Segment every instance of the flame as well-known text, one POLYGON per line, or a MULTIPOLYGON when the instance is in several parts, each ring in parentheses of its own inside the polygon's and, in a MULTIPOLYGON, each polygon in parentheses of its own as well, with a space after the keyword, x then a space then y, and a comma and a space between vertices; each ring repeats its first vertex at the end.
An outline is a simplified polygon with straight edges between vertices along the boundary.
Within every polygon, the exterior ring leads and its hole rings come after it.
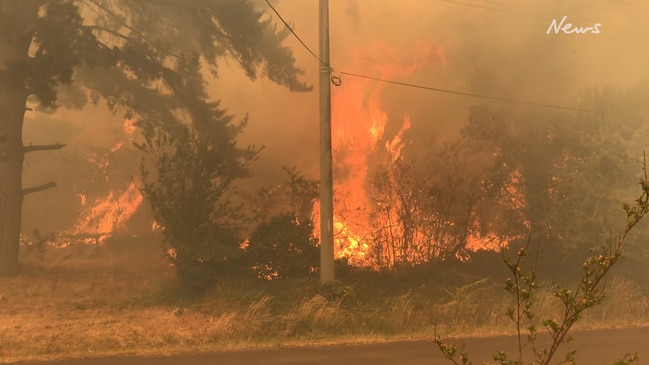
POLYGON ((135 214, 143 200, 143 197, 138 188, 138 184, 133 180, 122 193, 118 194, 113 191, 109 192, 105 198, 97 200, 90 208, 86 209, 80 220, 73 229, 74 234, 81 234, 98 235, 104 237, 109 235, 124 224, 127 220, 135 214))
POLYGON ((137 128, 135 125, 135 121, 132 119, 125 119, 123 125, 123 129, 126 135, 130 135, 129 136, 133 134, 137 128))
MULTIPOLYGON (((72 229, 64 235, 69 241, 80 238, 84 241, 89 238, 99 243, 112 235, 115 230, 124 226, 127 221, 137 212, 143 200, 137 181, 130 181, 123 191, 115 190, 110 191, 102 198, 98 198, 90 205, 87 194, 79 193, 79 197, 82 210, 79 219, 72 229)), ((136 129, 133 119, 126 119, 123 124, 124 139, 116 143, 102 159, 93 155, 85 158, 95 165, 97 169, 105 172, 110 164, 109 155, 115 153, 124 147, 136 129)), ((108 181, 108 175, 104 178, 108 181)))
MULTIPOLYGON (((411 127, 410 118, 406 115, 398 132, 392 136, 385 135, 388 125, 388 114, 382 109, 381 96, 385 84, 366 79, 345 79, 339 87, 333 89, 332 98, 332 146, 334 162, 334 251, 337 258, 346 258, 350 264, 361 266, 376 266, 378 252, 372 244, 373 229, 379 222, 371 222, 373 206, 368 197, 366 185, 372 157, 382 153, 387 156, 390 163, 398 160, 405 145, 405 134, 411 127)), ((431 43, 427 43, 410 52, 402 52, 381 44, 375 44, 355 56, 352 67, 384 79, 402 78, 444 62, 444 57, 440 48, 431 43)), ((316 201, 313 212, 315 218, 319 218, 319 205, 316 201)))
POLYGON ((405 145, 404 136, 405 132, 409 130, 411 126, 410 118, 407 115, 401 128, 395 137, 391 140, 386 142, 385 147, 391 156, 391 162, 393 163, 400 159, 402 150, 405 145))
MULTIPOLYGON (((388 114, 382 107, 381 95, 386 84, 370 79, 344 79, 340 85, 332 90, 332 144, 334 163, 334 250, 335 258, 346 258, 350 264, 375 268, 392 267, 401 263, 416 264, 446 253, 447 247, 454 247, 464 239, 465 249, 455 254, 461 260, 468 260, 468 252, 480 249, 498 249, 508 244, 509 237, 501 237, 493 233, 481 234, 477 227, 466 237, 455 237, 456 225, 443 217, 427 217, 428 230, 397 224, 404 214, 417 208, 413 206, 407 206, 395 190, 400 183, 399 169, 392 169, 404 161, 402 154, 409 142, 408 133, 412 127, 412 122, 407 112, 401 121, 388 119, 388 114), (374 185, 368 178, 370 173, 381 172, 381 186, 374 185)), ((410 52, 401 52, 383 45, 374 45, 355 57, 353 67, 382 79, 403 79, 423 70, 445 62, 443 54, 435 44, 425 44, 410 52)), ((513 191, 506 191, 514 204, 520 203, 520 197, 513 191)), ((313 211, 314 222, 319 222, 319 205, 316 201, 313 211)), ((514 184, 517 176, 512 176, 514 184)), ((420 224, 413 220, 412 225, 420 224)))

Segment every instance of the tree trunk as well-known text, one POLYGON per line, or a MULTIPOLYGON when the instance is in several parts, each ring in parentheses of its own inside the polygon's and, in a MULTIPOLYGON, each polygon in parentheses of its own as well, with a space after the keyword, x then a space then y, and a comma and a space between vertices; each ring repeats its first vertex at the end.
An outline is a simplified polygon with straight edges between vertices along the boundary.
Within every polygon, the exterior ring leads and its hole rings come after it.
POLYGON ((26 88, 29 72, 28 66, 29 50, 33 35, 33 24, 37 17, 40 1, 26 1, 0 1, 0 61, 0 275, 15 275, 20 271, 18 258, 23 196, 22 187, 22 172, 24 152, 22 138, 22 128, 28 94, 26 88))

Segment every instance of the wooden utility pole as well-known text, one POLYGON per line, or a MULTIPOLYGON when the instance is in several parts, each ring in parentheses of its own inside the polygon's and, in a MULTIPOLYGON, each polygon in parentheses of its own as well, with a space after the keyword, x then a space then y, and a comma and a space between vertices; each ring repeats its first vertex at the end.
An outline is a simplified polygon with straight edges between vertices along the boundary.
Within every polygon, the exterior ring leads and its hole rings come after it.
POLYGON ((328 0, 319 0, 319 31, 320 74, 319 81, 320 103, 320 225, 321 231, 320 240, 320 276, 321 284, 335 281, 333 235, 333 189, 332 166, 331 121, 331 109, 330 76, 331 72, 329 50, 329 17, 328 0))

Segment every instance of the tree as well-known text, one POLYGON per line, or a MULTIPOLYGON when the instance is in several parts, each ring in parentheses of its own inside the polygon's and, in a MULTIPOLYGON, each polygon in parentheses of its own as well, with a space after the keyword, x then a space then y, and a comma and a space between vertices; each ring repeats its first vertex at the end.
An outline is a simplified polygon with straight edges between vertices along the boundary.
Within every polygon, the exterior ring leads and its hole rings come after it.
MULTIPOLYGON (((67 85, 77 88, 95 102, 102 100, 114 111, 135 117, 149 139, 165 135, 182 135, 187 127, 198 136, 209 136, 213 146, 233 146, 237 128, 230 125, 217 103, 207 100, 202 70, 208 69, 217 76, 219 60, 234 59, 252 80, 261 74, 293 91, 306 91, 311 89, 298 79, 302 71, 296 67, 292 52, 281 44, 287 33, 279 30, 250 1, 222 0, 148 0, 0 0, 0 143, 0 275, 15 275, 19 270, 18 251, 22 202, 24 195, 55 186, 51 183, 23 189, 21 181, 24 153, 60 148, 59 144, 44 146, 23 146, 22 129, 26 110, 53 111, 59 106, 59 86, 67 85)), ((230 166, 238 166, 241 162, 234 156, 230 166)))
POLYGON ((528 225, 536 240, 546 240, 550 233, 551 204, 555 185, 556 165, 565 155, 563 135, 557 136, 557 125, 543 113, 516 113, 510 110, 485 107, 473 107, 467 125, 462 132, 484 155, 492 157, 494 169, 485 180, 495 201, 501 201, 510 211, 504 214, 509 220, 507 225, 516 233, 522 234, 528 225))
POLYGON ((317 200, 319 196, 319 182, 311 178, 305 176, 294 167, 282 167, 287 176, 283 181, 279 183, 261 187, 256 193, 249 196, 249 200, 250 210, 256 213, 255 219, 265 222, 273 217, 286 213, 296 217, 299 222, 310 220, 313 213, 314 204, 317 200))
MULTIPOLYGON (((539 284, 534 264, 529 271, 523 268, 523 263, 528 253, 531 235, 526 244, 518 250, 515 258, 507 258, 503 252, 504 261, 512 276, 506 280, 505 289, 514 296, 514 304, 506 310, 506 314, 516 325, 518 354, 514 357, 502 351, 498 351, 492 355, 496 363, 504 365, 522 365, 528 363, 524 358, 529 355, 523 350, 527 347, 533 360, 529 363, 547 365, 556 357, 559 347, 571 340, 569 333, 585 312, 602 303, 606 296, 606 280, 611 270, 622 257, 625 241, 631 232, 649 212, 649 183, 646 167, 646 159, 643 158, 643 174, 640 178, 641 193, 631 204, 627 203, 622 204, 626 214, 626 221, 623 228, 616 237, 609 237, 601 248, 583 261, 578 279, 572 290, 568 286, 556 285, 553 291, 561 309, 561 315, 557 318, 538 319, 535 307, 539 284), (548 332, 550 341, 540 345, 538 328, 539 324, 548 332), (528 333, 524 334, 524 325, 528 333)), ((471 364, 468 354, 454 344, 447 343, 436 333, 433 341, 453 364, 471 364)), ((638 355, 626 354, 614 364, 629 364, 638 360, 638 355)), ((561 363, 576 364, 576 350, 568 352, 561 363)))
MULTIPOLYGON (((218 274, 228 270, 238 258, 241 244, 240 229, 245 217, 239 206, 232 204, 231 199, 235 192, 231 183, 248 175, 247 165, 257 155, 257 150, 239 148, 233 143, 224 143, 217 139, 200 134, 188 126, 178 126, 172 131, 144 124, 145 143, 137 146, 150 157, 149 164, 142 162, 143 187, 142 191, 151 203, 154 218, 163 231, 166 256, 176 268, 181 286, 189 293, 194 294, 204 291, 216 280, 218 274)), ((209 127, 214 128, 222 124, 218 136, 227 141, 233 139, 240 128, 226 128, 230 118, 224 117, 218 109, 214 109, 209 127)), ((194 62, 195 70, 198 63, 194 62)))
MULTIPOLYGON (((468 123, 462 133, 488 156, 492 156, 494 169, 487 180, 496 196, 508 209, 504 212, 511 227, 519 227, 514 233, 522 236, 527 228, 531 229, 533 239, 540 242, 541 252, 553 260, 545 260, 548 269, 557 269, 570 260, 580 261, 589 254, 593 243, 605 239, 609 234, 605 227, 621 225, 620 219, 612 213, 619 201, 629 200, 633 193, 625 183, 634 176, 634 166, 628 162, 642 158, 637 151, 645 150, 646 120, 647 115, 646 98, 649 89, 645 84, 639 84, 626 90, 614 89, 592 89, 584 92, 579 107, 589 112, 547 112, 543 111, 525 112, 484 107, 473 108, 468 123), (549 267, 554 262, 557 267, 549 267)), ((643 234, 647 230, 641 227, 634 234, 643 234)))
POLYGON ((485 202, 489 193, 483 186, 483 181, 492 167, 465 137, 445 143, 437 149, 417 150, 417 157, 406 155, 394 160, 383 161, 369 176, 366 188, 372 204, 371 219, 372 242, 375 264, 388 267, 417 264, 437 260, 453 259, 466 255, 466 247, 471 235, 479 234, 481 221, 486 213, 485 202))

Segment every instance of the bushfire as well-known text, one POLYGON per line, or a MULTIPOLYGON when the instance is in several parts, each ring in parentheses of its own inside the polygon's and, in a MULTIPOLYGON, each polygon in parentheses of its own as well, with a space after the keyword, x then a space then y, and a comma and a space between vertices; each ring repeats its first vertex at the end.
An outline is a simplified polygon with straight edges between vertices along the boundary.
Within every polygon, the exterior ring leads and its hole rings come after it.
MULTIPOLYGON (((334 162, 334 248, 336 258, 345 258, 353 265, 377 268, 420 263, 441 255, 460 240, 467 249, 496 249, 507 242, 495 234, 481 235, 477 233, 449 241, 448 236, 455 231, 454 222, 436 216, 423 223, 412 218, 420 207, 413 205, 399 188, 408 173, 408 166, 403 154, 410 142, 412 122, 407 110, 402 110, 402 117, 390 119, 383 105, 382 95, 387 84, 368 79, 345 77, 340 84, 332 89, 332 143, 334 162), (418 223, 429 228, 417 228, 418 223)), ((121 190, 110 191, 103 197, 91 203, 85 194, 80 194, 81 216, 73 228, 68 232, 68 236, 93 237, 96 242, 102 241, 127 222, 138 210, 143 201, 137 181, 131 181, 121 190)), ((403 79, 432 68, 443 66, 446 62, 441 48, 433 44, 425 44, 407 54, 376 44, 357 54, 348 69, 358 69, 382 79, 403 79)), ((115 153, 126 146, 135 129, 132 121, 126 120, 124 124, 124 140, 111 148, 111 153, 115 153)), ((313 208, 314 234, 319 234, 319 203, 315 201, 313 208)), ((94 161, 98 167, 107 168, 107 161, 94 161)))
MULTIPOLYGON (((81 210, 79 219, 72 229, 63 236, 76 237, 89 239, 95 242, 100 242, 106 239, 117 229, 125 225, 128 221, 139 209, 143 201, 143 197, 139 189, 139 182, 136 180, 131 180, 121 191, 117 189, 109 191, 103 198, 98 198, 93 202, 88 202, 87 195, 82 193, 79 194, 80 204, 81 210)), ((115 144, 110 150, 111 155, 122 149, 128 143, 136 129, 132 120, 126 119, 123 126, 124 139, 115 144)), ((106 169, 110 162, 107 160, 93 160, 92 162, 99 168, 106 169)))

